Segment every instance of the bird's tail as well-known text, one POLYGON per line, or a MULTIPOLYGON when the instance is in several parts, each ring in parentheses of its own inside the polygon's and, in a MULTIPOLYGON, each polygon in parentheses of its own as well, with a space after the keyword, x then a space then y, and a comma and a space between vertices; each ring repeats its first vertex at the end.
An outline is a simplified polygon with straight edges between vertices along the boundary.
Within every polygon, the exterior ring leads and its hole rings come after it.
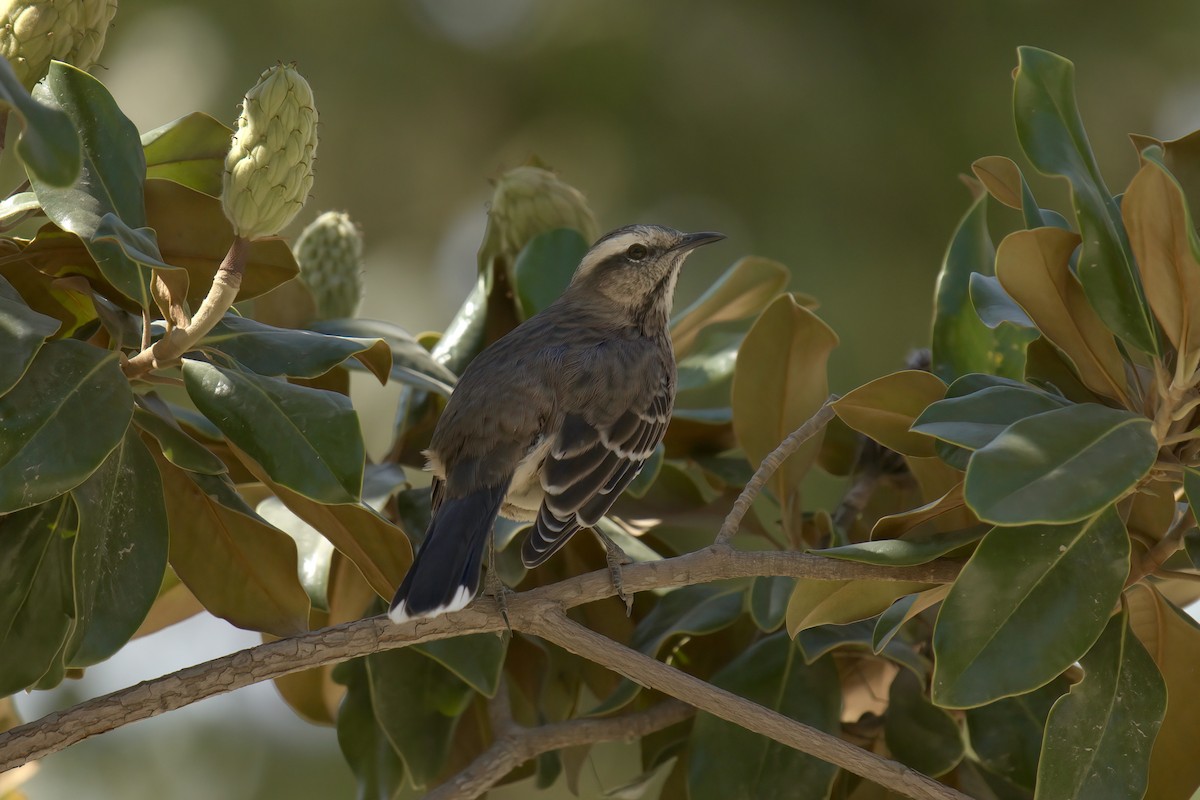
POLYGON ((462 497, 444 500, 431 522, 414 561, 390 605, 389 616, 396 624, 417 617, 434 616, 463 608, 473 599, 479 587, 482 556, 507 487, 484 487, 462 497))

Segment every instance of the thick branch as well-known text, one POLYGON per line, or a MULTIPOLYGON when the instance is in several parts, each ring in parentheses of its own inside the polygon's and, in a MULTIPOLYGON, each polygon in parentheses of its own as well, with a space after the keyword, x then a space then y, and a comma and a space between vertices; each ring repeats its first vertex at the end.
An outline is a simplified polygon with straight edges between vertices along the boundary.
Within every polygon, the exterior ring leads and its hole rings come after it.
POLYGON ((514 629, 542 637, 581 657, 602 665, 641 685, 672 696, 697 708, 800 751, 810 754, 915 800, 970 800, 966 796, 905 766, 889 760, 731 693, 613 641, 569 619, 560 610, 513 624, 514 629))
MULTIPOLYGON (((505 630, 505 623, 491 598, 481 598, 466 609, 450 614, 393 625, 383 616, 351 622, 254 647, 105 695, 0 733, 0 772, 49 755, 88 737, 219 694, 309 668, 329 665, 378 651, 469 634, 505 630)), ((663 561, 637 563, 623 568, 624 590, 629 593, 703 583, 738 577, 781 576, 822 580, 874 579, 947 583, 953 581, 961 565, 947 560, 914 567, 890 568, 840 561, 794 552, 742 552, 715 546, 663 561)), ((614 596, 615 592, 607 570, 601 570, 511 596, 506 604, 514 629, 520 629, 530 618, 614 596)))
POLYGON ((770 453, 763 460, 750 481, 746 484, 723 523, 715 540, 715 545, 727 545, 738 530, 745 515, 751 507, 754 501, 772 475, 782 466, 783 462, 824 427, 835 414, 831 404, 838 399, 836 395, 831 395, 813 416, 787 437, 770 453))
POLYGON ((460 772, 425 796, 423 800, 472 800, 485 793, 514 769, 543 753, 579 745, 639 738, 687 719, 693 712, 692 706, 668 700, 644 711, 608 718, 582 718, 530 728, 512 726, 503 733, 495 733, 493 744, 460 772))

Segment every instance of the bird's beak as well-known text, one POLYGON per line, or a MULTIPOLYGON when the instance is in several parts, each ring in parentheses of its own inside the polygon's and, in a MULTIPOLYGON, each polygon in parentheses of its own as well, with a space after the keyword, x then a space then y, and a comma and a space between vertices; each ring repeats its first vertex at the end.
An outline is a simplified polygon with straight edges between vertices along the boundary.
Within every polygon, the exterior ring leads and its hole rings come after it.
POLYGON ((682 251, 686 252, 701 246, 719 241, 726 238, 724 234, 713 232, 699 232, 683 235, 671 249, 677 251, 682 251))

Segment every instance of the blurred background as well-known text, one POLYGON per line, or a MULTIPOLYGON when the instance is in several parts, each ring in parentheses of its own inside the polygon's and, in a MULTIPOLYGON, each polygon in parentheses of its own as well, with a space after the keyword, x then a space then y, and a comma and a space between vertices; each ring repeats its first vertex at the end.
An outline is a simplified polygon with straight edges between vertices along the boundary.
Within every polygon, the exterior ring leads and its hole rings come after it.
MULTIPOLYGON (((946 244, 970 197, 957 178, 980 155, 1003 154, 1021 160, 1011 118, 1011 76, 1018 44, 1044 46, 1076 62, 1079 104, 1110 188, 1123 187, 1137 166, 1128 131, 1174 139, 1200 126, 1200 4, 1183 0, 1108 5, 1085 0, 943 3, 675 0, 357 0, 350 4, 309 0, 123 0, 97 73, 142 132, 198 109, 232 125, 241 97, 267 65, 294 60, 314 88, 321 119, 316 186, 291 235, 325 209, 347 210, 365 231, 368 292, 360 316, 390 319, 413 332, 444 327, 473 281, 492 177, 536 155, 587 195, 603 230, 637 220, 726 232, 729 241, 693 256, 677 297, 683 305, 739 256, 752 253, 777 259, 792 268, 794 288, 815 295, 842 343, 830 362, 835 392, 900 367, 908 349, 927 344, 934 282, 946 244)), ((332 730, 313 728, 289 713, 268 683, 122 729, 46 759, 26 788, 32 798, 335 798, 355 795, 332 730)), ((53 692, 19 699, 25 718, 256 643, 259 638, 205 615, 132 644, 115 658, 53 692)), ((397 390, 359 382, 354 387, 372 454, 385 451, 397 390)), ((585 796, 595 797, 633 777, 603 746, 584 775, 585 796)), ((1062 185, 1035 177, 1033 187, 1046 206, 1067 203, 1062 185)))

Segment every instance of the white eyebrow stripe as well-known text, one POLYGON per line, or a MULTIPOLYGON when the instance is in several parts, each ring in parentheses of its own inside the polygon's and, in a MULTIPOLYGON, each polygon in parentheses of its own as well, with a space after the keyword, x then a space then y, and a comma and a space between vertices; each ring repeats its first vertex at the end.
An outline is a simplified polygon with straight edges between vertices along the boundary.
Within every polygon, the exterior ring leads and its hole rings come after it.
POLYGON ((631 245, 642 241, 643 237, 636 232, 631 231, 619 235, 605 241, 595 247, 587 253, 580 265, 580 271, 586 271, 613 256, 623 252, 631 245))

